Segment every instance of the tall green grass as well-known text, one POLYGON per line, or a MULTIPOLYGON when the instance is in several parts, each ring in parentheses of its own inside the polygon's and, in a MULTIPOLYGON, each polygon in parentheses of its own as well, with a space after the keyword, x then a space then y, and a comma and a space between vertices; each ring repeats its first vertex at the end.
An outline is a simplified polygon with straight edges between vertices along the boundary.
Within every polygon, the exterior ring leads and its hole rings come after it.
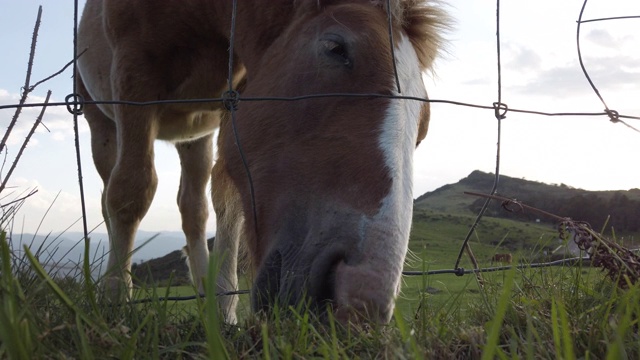
MULTIPOLYGON (((146 358, 249 358, 272 359, 329 358, 373 358, 414 359, 452 358, 465 359, 521 358, 525 359, 556 358, 620 359, 640 357, 640 338, 638 334, 638 320, 640 312, 640 290, 636 284, 626 291, 618 289, 596 269, 575 267, 515 270, 485 275, 485 287, 479 287, 473 277, 458 278, 454 276, 422 277, 409 279, 391 324, 344 327, 329 316, 321 320, 305 306, 277 308, 269 314, 247 314, 234 326, 222 323, 218 313, 213 286, 207 287, 207 298, 185 302, 172 302, 158 299, 174 289, 150 287, 138 290, 134 297, 149 296, 157 300, 142 304, 110 304, 103 301, 98 287, 80 270, 76 277, 52 278, 39 263, 37 254, 12 250, 6 235, 2 232, 0 244, 0 358, 20 359, 43 358, 123 359, 146 358)), ((211 261, 209 277, 215 277, 215 261, 211 261)))

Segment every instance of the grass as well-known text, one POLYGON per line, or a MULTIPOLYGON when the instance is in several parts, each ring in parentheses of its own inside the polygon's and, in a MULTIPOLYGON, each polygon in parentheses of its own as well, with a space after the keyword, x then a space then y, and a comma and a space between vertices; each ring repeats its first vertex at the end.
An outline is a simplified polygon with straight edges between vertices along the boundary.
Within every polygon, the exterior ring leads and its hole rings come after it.
MULTIPOLYGON (((465 359, 498 358, 579 358, 598 359, 639 358, 640 340, 637 332, 640 307, 640 291, 637 285, 621 291, 597 269, 574 267, 517 270, 484 274, 484 286, 480 286, 474 276, 437 275, 405 277, 394 317, 389 325, 344 328, 330 317, 322 322, 303 306, 283 309, 277 307, 268 315, 250 313, 249 296, 240 296, 239 325, 222 324, 212 288, 207 289, 207 299, 178 302, 158 300, 159 297, 191 295, 195 291, 190 287, 149 287, 136 290, 133 297, 157 299, 145 304, 115 306, 106 302, 90 276, 100 264, 88 264, 74 274, 53 279, 38 263, 48 263, 46 255, 56 251, 43 245, 32 253, 24 249, 12 249, 3 232, 0 241, 0 359, 61 358, 120 358, 124 359, 143 358, 259 358, 263 359, 342 358, 461 358, 465 359)), ((465 237, 464 224, 470 220, 463 215, 449 215, 418 209, 414 224, 408 270, 452 269, 459 247, 449 239, 465 237)), ((515 244, 524 249, 513 253, 517 261, 529 259, 544 250, 555 246, 556 236, 549 229, 532 224, 516 226, 513 221, 487 218, 472 239, 474 251, 482 266, 487 266, 492 253, 511 251, 511 237, 525 240, 515 244)), ((215 262, 211 262, 209 277, 215 277, 215 262)), ((242 278, 245 289, 249 286, 247 278, 242 278)), ((461 266, 470 268, 465 260, 461 266)))
MULTIPOLYGON (((481 288, 473 276, 458 277, 450 275, 407 277, 393 320, 389 325, 344 328, 331 319, 322 322, 304 307, 276 309, 269 315, 248 313, 247 296, 243 296, 240 308, 245 310, 237 327, 221 323, 210 288, 206 299, 184 302, 157 301, 136 305, 110 306, 101 299, 100 292, 87 291, 87 281, 80 270, 77 276, 54 280, 38 265, 37 254, 13 252, 3 233, 0 243, 0 358, 20 359, 37 358, 123 358, 259 358, 263 359, 342 358, 472 358, 564 358, 615 359, 640 357, 640 339, 637 328, 640 309, 640 290, 636 284, 627 290, 618 289, 596 269, 573 267, 515 270, 485 275, 485 286, 481 288)), ((194 291, 188 287, 152 288, 138 291, 137 296, 184 295, 194 291)), ((212 264, 209 275, 214 277, 215 269, 212 264)))

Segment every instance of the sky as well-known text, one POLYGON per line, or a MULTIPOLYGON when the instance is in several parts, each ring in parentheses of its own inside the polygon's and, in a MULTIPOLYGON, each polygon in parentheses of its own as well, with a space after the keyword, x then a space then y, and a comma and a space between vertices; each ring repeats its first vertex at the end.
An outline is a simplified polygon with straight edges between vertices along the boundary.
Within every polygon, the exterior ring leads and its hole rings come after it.
MULTIPOLYGON (((619 123, 615 125, 605 117, 549 117, 508 112, 502 124, 500 173, 505 175, 553 184, 564 184, 588 190, 626 190, 640 187, 640 134, 619 123)), ((502 1, 500 26, 502 79, 502 101, 511 108, 553 112, 602 112, 604 107, 590 87, 579 66, 576 48, 576 23, 583 0, 541 0, 537 1, 502 1)), ((14 221, 14 232, 42 233, 82 230, 72 117, 64 108, 48 108, 43 120, 49 131, 39 128, 26 149, 0 200, 3 204, 34 187, 38 192, 27 200, 14 221)), ((436 63, 434 73, 425 75, 424 80, 431 98, 491 106, 498 99, 495 0, 450 1, 444 5, 453 20, 453 26, 446 34, 446 50, 436 63)), ((496 164, 497 122, 492 111, 442 104, 433 104, 429 133, 415 153, 414 197, 465 177, 475 169, 494 173, 496 164)), ((0 0, 0 104, 17 103, 24 79, 33 27, 39 4, 44 7, 32 79, 39 80, 56 72, 72 59, 73 2, 56 0, 0 0)), ((640 116, 640 19, 583 23, 580 40, 585 66, 609 107, 622 114, 640 116)), ((175 200, 179 181, 179 161, 172 145, 158 142, 156 146, 156 162, 159 184, 155 199, 140 228, 149 231, 177 231, 181 229, 180 218, 175 200)), ((80 140, 88 225, 102 233, 100 207, 102 184, 91 161, 88 126, 80 118, 80 140)), ((586 6, 583 19, 617 16, 640 15, 640 2, 623 0, 590 0, 586 6)), ((3 177, 40 109, 24 109, 8 145, 3 177)), ((29 102, 41 102, 49 88, 53 92, 52 101, 62 101, 72 90, 71 70, 67 71, 32 92, 29 102)), ((5 130, 14 112, 0 109, 0 127, 5 130)), ((214 231, 215 221, 212 210, 207 229, 214 231)), ((626 120, 630 125, 640 129, 640 120, 626 120)))

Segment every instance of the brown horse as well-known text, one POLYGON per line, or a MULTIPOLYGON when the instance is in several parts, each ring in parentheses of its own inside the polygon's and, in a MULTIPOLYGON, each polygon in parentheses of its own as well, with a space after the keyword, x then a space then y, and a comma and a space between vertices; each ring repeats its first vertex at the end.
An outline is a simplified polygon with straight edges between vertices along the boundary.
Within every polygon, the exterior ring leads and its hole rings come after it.
MULTIPOLYGON (((266 309, 275 302, 295 303, 307 296, 317 305, 331 304, 340 320, 362 315, 374 321, 389 321, 400 286, 400 277, 407 248, 412 214, 412 158, 415 147, 425 137, 429 119, 429 103, 388 98, 398 94, 389 33, 388 10, 392 14, 392 37, 401 95, 426 98, 421 72, 430 68, 438 49, 444 17, 440 10, 415 0, 394 0, 387 10, 386 1, 275 0, 271 1, 238 1, 234 47, 234 86, 242 82, 242 97, 285 97, 331 93, 377 94, 384 97, 335 97, 292 101, 241 101, 236 112, 237 131, 254 188, 254 200, 229 117, 220 102, 144 106, 116 105, 86 106, 85 114, 91 130, 93 159, 104 184, 102 203, 111 246, 106 289, 115 298, 131 287, 130 258, 136 229, 149 207, 158 182, 154 168, 154 140, 173 141, 181 159, 182 173, 178 198, 193 281, 202 290, 208 259, 205 235, 207 212, 206 187, 211 175, 213 204, 218 219, 214 252, 222 261, 217 284, 220 291, 236 290, 238 281, 236 269, 240 239, 247 245, 256 275, 251 297, 254 309, 266 309), (218 158, 213 167, 212 132, 220 125, 218 158)), ((79 91, 86 99, 145 101, 218 97, 226 90, 233 0, 138 1, 88 0, 79 29, 78 49, 87 51, 79 60, 79 91)), ((234 322, 237 296, 220 297, 226 321, 234 322)))
POLYGON ((492 264, 496 262, 505 264, 511 264, 513 259, 513 257, 511 253, 497 253, 491 258, 491 262, 492 264))

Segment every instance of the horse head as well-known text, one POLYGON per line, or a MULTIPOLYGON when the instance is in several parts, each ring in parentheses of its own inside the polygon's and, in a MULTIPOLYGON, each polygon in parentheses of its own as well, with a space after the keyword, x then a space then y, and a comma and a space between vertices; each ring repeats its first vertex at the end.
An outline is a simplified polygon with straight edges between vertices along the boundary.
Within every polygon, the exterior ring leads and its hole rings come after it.
POLYGON ((439 31, 444 19, 440 11, 413 1, 397 1, 387 10, 386 2, 358 1, 301 1, 292 21, 264 52, 249 54, 241 58, 247 72, 246 83, 241 90, 241 100, 233 117, 228 116, 222 122, 218 141, 219 159, 214 168, 214 189, 227 178, 235 195, 227 195, 215 208, 235 206, 241 208, 244 220, 242 232, 248 243, 256 274, 252 294, 253 308, 268 309, 273 303, 290 304, 309 299, 317 306, 332 305, 338 319, 366 318, 381 322, 390 321, 398 292, 411 228, 413 200, 413 152, 426 133, 430 114, 428 102, 396 97, 401 96, 425 99, 427 95, 422 78, 423 71, 430 68, 440 43, 439 31), (266 97, 310 97, 293 101, 258 101, 266 97))

